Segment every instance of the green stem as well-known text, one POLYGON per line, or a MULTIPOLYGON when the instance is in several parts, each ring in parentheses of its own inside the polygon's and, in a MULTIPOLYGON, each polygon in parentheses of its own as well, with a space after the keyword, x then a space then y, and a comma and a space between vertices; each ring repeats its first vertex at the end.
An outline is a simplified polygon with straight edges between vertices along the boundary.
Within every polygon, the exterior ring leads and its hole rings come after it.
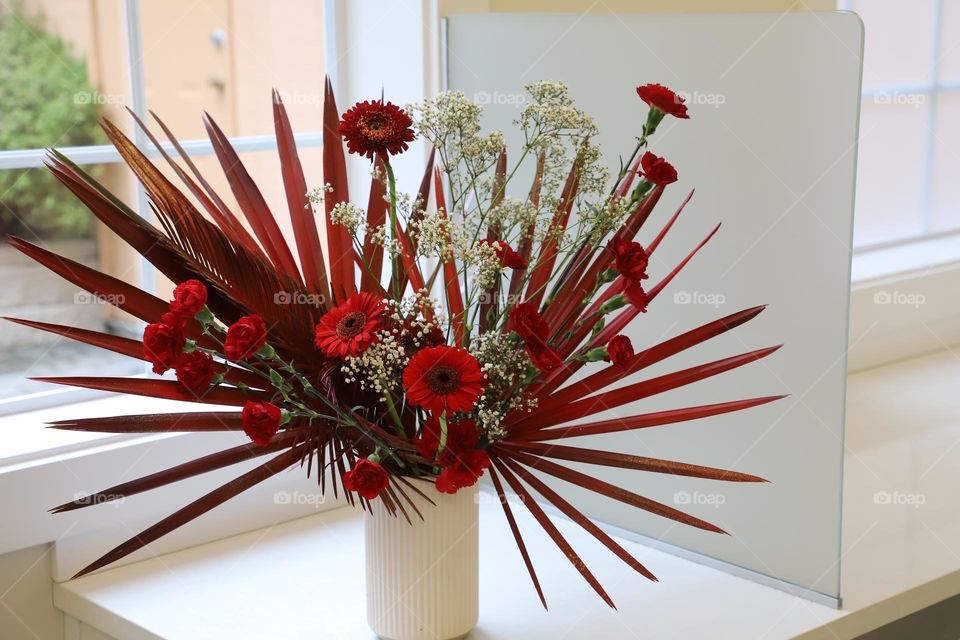
MULTIPOLYGON (((399 228, 399 222, 397 212, 397 201, 396 182, 394 172, 392 167, 388 160, 384 160, 384 164, 386 169, 390 202, 390 206, 391 234, 394 239, 395 243, 398 243, 399 228)), ((400 270, 398 256, 393 252, 391 252, 392 272, 392 285, 394 298, 400 300, 399 281, 400 270)))

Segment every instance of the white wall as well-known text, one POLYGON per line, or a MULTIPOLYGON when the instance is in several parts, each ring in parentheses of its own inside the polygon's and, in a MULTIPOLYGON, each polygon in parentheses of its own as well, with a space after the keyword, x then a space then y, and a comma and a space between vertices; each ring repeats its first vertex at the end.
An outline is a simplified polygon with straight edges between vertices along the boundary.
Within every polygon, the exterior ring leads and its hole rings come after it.
POLYGON ((0 555, 0 637, 4 640, 59 640, 64 637, 63 614, 52 605, 51 545, 39 545, 33 547, 0 555))

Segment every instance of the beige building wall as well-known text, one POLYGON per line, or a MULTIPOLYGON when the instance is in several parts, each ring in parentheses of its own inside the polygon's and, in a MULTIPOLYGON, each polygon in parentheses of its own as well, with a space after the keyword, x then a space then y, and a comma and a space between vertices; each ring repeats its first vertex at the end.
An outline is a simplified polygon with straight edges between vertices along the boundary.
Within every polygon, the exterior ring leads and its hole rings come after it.
MULTIPOLYGON (((295 130, 321 130, 324 71, 324 4, 318 0, 286 0, 282 2, 253 2, 242 0, 209 0, 201 4, 189 0, 141 2, 143 59, 148 107, 159 115, 181 140, 207 138, 201 116, 207 111, 228 136, 273 135, 271 89, 280 90, 295 130)), ((86 59, 89 77, 103 98, 102 113, 132 135, 133 123, 123 107, 130 104, 125 18, 122 0, 25 0, 22 5, 25 15, 43 15, 45 28, 65 38, 77 56, 86 59)), ((286 231, 290 228, 276 150, 244 154, 241 158, 286 231)), ((99 225, 97 231, 101 269, 136 284, 140 261, 136 253, 99 225)), ((101 176, 106 185, 127 203, 136 204, 132 174, 123 165, 108 165, 101 176)), ((238 210, 217 160, 212 156, 196 159, 196 165, 229 206, 238 210)), ((322 185, 320 151, 306 149, 301 155, 309 185, 322 185)), ((169 282, 159 281, 159 295, 166 296, 173 287, 169 282)), ((105 305, 104 310, 111 318, 124 315, 105 305)), ((174 174, 158 161, 170 177, 174 174)))

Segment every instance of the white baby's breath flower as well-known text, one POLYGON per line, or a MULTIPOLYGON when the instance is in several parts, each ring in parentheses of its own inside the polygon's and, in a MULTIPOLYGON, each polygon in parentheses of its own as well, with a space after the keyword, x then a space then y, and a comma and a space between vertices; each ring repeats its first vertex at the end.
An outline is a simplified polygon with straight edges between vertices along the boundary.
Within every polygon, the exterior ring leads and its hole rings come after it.
POLYGON ((334 206, 330 213, 330 219, 332 223, 344 225, 350 231, 351 235, 356 235, 358 231, 364 223, 366 214, 364 210, 348 202, 340 202, 334 206))

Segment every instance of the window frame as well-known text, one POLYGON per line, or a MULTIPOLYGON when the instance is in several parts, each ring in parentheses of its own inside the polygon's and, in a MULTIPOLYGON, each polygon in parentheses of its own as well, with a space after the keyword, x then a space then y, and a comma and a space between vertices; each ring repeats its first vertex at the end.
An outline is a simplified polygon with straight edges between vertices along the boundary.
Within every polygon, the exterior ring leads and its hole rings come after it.
MULTIPOLYGON (((933 0, 935 31, 931 42, 930 81, 910 84, 893 84, 861 90, 861 102, 899 95, 923 95, 929 102, 926 117, 926 130, 924 144, 924 158, 923 187, 921 211, 921 232, 911 235, 853 246, 852 253, 856 256, 934 239, 960 235, 960 228, 931 231, 933 213, 933 173, 937 139, 935 128, 940 95, 951 92, 960 92, 960 82, 941 82, 940 77, 941 58, 943 51, 943 30, 944 0, 933 0)), ((837 10, 854 12, 854 0, 837 0, 837 10)))
MULTIPOLYGON (((145 70, 141 21, 140 0, 123 0, 128 75, 129 107, 144 123, 148 118, 145 70)), ((63 388, 41 391, 0 400, 0 416, 15 414, 63 404, 69 404, 108 396, 109 392, 63 388)), ((61 147, 57 149, 80 166, 123 163, 123 158, 112 145, 90 145, 75 147, 61 147)), ((12 170, 44 167, 49 153, 47 149, 0 150, 0 170, 12 170)), ((325 50, 329 63, 331 82, 336 86, 335 0, 316 0, 324 4, 325 50)), ((271 135, 229 136, 230 143, 238 153, 275 150, 277 146, 276 137, 271 135)), ((179 141, 187 156, 193 158, 215 155, 212 142, 204 138, 179 141)), ((146 258, 140 257, 138 274, 141 288, 150 293, 156 292, 156 273, 146 258)), ((162 157, 160 152, 140 127, 134 127, 133 142, 151 159, 162 157)), ((146 191, 140 183, 135 182, 135 209, 145 220, 152 221, 153 217, 146 191)), ((298 148, 313 148, 322 146, 322 132, 305 131, 293 134, 298 148)), ((170 142, 160 142, 163 151, 174 156, 178 153, 170 142)), ((144 364, 142 375, 147 375, 148 366, 144 364)))

